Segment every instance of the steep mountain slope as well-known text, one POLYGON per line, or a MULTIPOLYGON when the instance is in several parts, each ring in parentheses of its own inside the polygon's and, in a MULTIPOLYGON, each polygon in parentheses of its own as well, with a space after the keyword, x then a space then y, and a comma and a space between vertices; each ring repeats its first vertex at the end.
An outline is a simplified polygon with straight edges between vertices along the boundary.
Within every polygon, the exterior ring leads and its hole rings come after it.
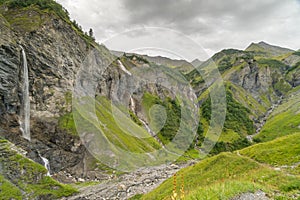
POLYGON ((266 123, 263 127, 260 133, 256 136, 254 138, 255 141, 269 141, 281 136, 291 134, 300 130, 300 93, 299 86, 292 90, 288 93, 283 101, 272 113, 267 119, 266 123))
MULTIPOLYGON (((174 94, 170 94, 162 87, 154 83, 142 86, 134 83, 129 71, 136 67, 148 69, 163 68, 172 77, 182 82, 183 78, 179 72, 174 73, 167 67, 160 67, 143 59, 137 60, 132 57, 125 56, 118 59, 114 56, 104 47, 95 43, 94 39, 84 34, 75 21, 71 22, 66 11, 60 5, 53 1, 35 0, 23 1, 1 1, 0 12, 1 29, 0 72, 1 80, 0 93, 1 135, 12 142, 17 144, 28 152, 27 156, 37 162, 42 162, 39 153, 50 161, 51 172, 55 177, 64 181, 73 181, 82 178, 89 180, 107 179, 108 175, 102 173, 108 168, 93 158, 84 146, 83 141, 79 137, 76 130, 80 126, 74 122, 72 106, 72 93, 79 72, 86 71, 79 67, 94 53, 99 56, 100 61, 107 64, 107 68, 100 74, 96 74, 95 80, 97 88, 96 95, 101 97, 96 108, 99 120, 105 121, 108 128, 105 134, 112 142, 121 148, 135 152, 151 152, 160 146, 156 140, 152 138, 140 120, 142 120, 147 124, 151 124, 147 114, 141 112, 143 93, 147 91, 153 95, 162 99, 166 99, 165 105, 174 105, 169 111, 178 115, 174 94), (28 63, 29 73, 29 96, 31 107, 30 127, 32 140, 28 141, 21 137, 20 122, 20 113, 22 108, 23 84, 23 57, 20 44, 23 48, 28 63), (131 119, 137 123, 130 126, 131 130, 121 128, 115 123, 113 114, 109 108, 109 101, 114 98, 129 99, 129 92, 124 92, 125 82, 134 86, 144 88, 132 95, 132 99, 136 106, 132 109, 128 109, 133 104, 127 101, 121 109, 130 115, 127 119, 131 119), (128 137, 133 129, 147 139, 128 137)), ((167 144, 177 131, 173 126, 173 131, 164 142, 167 144)), ((160 136, 162 140, 167 134, 166 130, 160 136)), ((185 92, 183 88, 180 92, 185 92)))
MULTIPOLYGON (((41 162, 38 152, 50 161, 51 170, 51 174, 66 171, 76 177, 83 177, 93 179, 97 177, 92 171, 97 170, 96 162, 88 153, 77 135, 67 130, 64 126, 67 117, 72 110, 71 107, 72 91, 77 72, 86 56, 92 49, 96 49, 102 55, 109 59, 115 58, 106 48, 95 43, 93 39, 83 33, 75 22, 71 22, 66 11, 58 4, 53 1, 1 1, 0 12, 1 29, 0 44, 1 48, 0 53, 0 74, 1 78, 0 95, 1 135, 12 142, 17 144, 29 153, 26 155, 37 162, 41 162), (19 128, 19 118, 22 103, 23 67, 23 56, 22 56, 20 44, 26 52, 29 71, 29 92, 31 108, 31 131, 32 141, 27 141, 21 137, 21 132, 19 128)), ((111 71, 121 72, 120 68, 115 68, 111 71)))
MULTIPOLYGON (((218 144, 216 145, 217 153, 221 150, 228 150, 237 149, 250 144, 244 139, 247 138, 251 141, 252 136, 260 132, 267 118, 281 100, 287 98, 290 91, 299 85, 299 79, 298 74, 299 65, 298 61, 300 58, 294 51, 266 44, 267 43, 260 43, 256 45, 263 47, 270 52, 274 51, 274 55, 263 55, 254 51, 245 51, 230 49, 221 51, 213 56, 212 59, 218 67, 225 82, 227 94, 227 114, 224 129, 218 144), (246 132, 244 127, 248 127, 246 132)), ((209 65, 211 61, 207 61, 201 64, 198 69, 191 72, 187 76, 194 88, 199 94, 199 102, 201 106, 201 114, 202 118, 200 121, 203 127, 202 136, 207 130, 210 117, 210 105, 209 94, 207 90, 207 86, 200 74, 209 65)))

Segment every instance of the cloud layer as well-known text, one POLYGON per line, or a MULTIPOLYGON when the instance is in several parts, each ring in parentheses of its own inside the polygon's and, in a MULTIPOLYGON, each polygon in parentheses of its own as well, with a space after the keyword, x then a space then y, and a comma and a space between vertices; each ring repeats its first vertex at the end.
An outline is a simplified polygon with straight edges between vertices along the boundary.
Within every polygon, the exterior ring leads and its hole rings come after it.
MULTIPOLYGON (((104 42, 113 36, 129 30, 144 27, 162 27, 171 29, 184 34, 205 48, 210 55, 224 48, 236 48, 243 49, 252 42, 265 41, 274 44, 295 49, 300 49, 300 1, 296 0, 254 0, 250 1, 246 0, 216 0, 212 1, 202 0, 137 0, 112 0, 108 1, 88 0, 58 0, 58 2, 68 9, 72 18, 76 19, 85 29, 93 28, 98 41, 104 42)), ((127 34, 125 40, 129 43, 133 43, 138 36, 142 44, 143 38, 147 43, 151 38, 146 37, 149 33, 141 31, 139 32, 135 31, 131 34, 127 34)), ((119 40, 116 44, 107 44, 109 48, 124 50, 123 42, 119 40)), ((155 37, 156 43, 165 38, 155 37)), ((190 54, 197 57, 197 53, 191 50, 190 54)), ((173 37, 171 33, 169 38, 173 37)))

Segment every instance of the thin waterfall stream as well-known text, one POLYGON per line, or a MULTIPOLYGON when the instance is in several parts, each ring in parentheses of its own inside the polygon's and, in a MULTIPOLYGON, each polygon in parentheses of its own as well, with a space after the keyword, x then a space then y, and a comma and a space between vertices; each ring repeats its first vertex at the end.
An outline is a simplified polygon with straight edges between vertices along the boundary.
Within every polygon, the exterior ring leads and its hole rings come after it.
POLYGON ((21 45, 20 47, 22 51, 23 63, 23 76, 22 95, 22 106, 20 114, 21 119, 20 122, 20 128, 22 132, 24 138, 30 141, 31 140, 30 129, 30 108, 29 89, 29 82, 28 69, 26 53, 23 47, 21 45))

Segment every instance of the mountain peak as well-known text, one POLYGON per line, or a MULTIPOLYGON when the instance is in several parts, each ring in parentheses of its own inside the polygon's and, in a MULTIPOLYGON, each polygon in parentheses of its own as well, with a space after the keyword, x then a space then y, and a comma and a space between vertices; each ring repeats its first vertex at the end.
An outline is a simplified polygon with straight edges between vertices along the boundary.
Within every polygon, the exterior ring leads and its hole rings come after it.
POLYGON ((269 44, 264 41, 261 41, 257 43, 252 43, 244 50, 247 51, 251 51, 259 53, 263 53, 263 54, 272 56, 276 56, 292 52, 294 52, 295 51, 287 48, 285 48, 269 44))
POLYGON ((201 61, 197 58, 195 59, 190 63, 195 67, 201 66, 200 65, 204 62, 202 61, 201 61))
POLYGON ((261 41, 257 44, 262 45, 267 45, 271 46, 271 45, 263 41, 261 41))

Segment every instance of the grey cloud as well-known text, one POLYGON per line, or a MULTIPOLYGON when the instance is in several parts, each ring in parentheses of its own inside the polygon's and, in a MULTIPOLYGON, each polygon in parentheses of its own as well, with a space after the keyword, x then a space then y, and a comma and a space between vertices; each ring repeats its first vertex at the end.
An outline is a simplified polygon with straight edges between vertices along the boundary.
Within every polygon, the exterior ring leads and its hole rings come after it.
POLYGON ((215 1, 199 0, 162 0, 164 1, 158 0, 124 0, 123 2, 126 9, 128 10, 130 18, 129 19, 132 24, 154 25, 158 21, 166 25, 184 32, 188 34, 200 32, 201 33, 209 33, 214 28, 221 28, 234 29, 240 26, 256 27, 263 21, 271 17, 270 14, 274 12, 284 1, 270 0, 263 1, 257 0, 252 1, 244 0, 219 0, 215 1), (225 27, 228 25, 224 19, 231 18, 231 23, 229 27, 225 27), (197 20, 200 18, 204 19, 202 22, 197 20))
MULTIPOLYGON (((172 29, 185 34, 204 46, 210 53, 215 52, 225 48, 238 48, 242 49, 252 42, 264 40, 268 42, 295 49, 299 49, 300 43, 298 36, 300 32, 299 26, 300 22, 300 0, 197 0, 112 0, 108 1, 88 0, 57 0, 61 3, 70 11, 72 18, 74 18, 87 30, 92 26, 97 39, 102 42, 119 33, 137 28, 146 27, 163 27, 172 29)), ((144 38, 147 44, 147 36, 148 32, 142 30, 127 33, 129 39, 144 38)), ((122 50, 122 41, 120 41, 119 50, 122 50)), ((155 38, 156 43, 161 38, 155 38)), ((118 49, 115 44, 114 49, 118 49)))

